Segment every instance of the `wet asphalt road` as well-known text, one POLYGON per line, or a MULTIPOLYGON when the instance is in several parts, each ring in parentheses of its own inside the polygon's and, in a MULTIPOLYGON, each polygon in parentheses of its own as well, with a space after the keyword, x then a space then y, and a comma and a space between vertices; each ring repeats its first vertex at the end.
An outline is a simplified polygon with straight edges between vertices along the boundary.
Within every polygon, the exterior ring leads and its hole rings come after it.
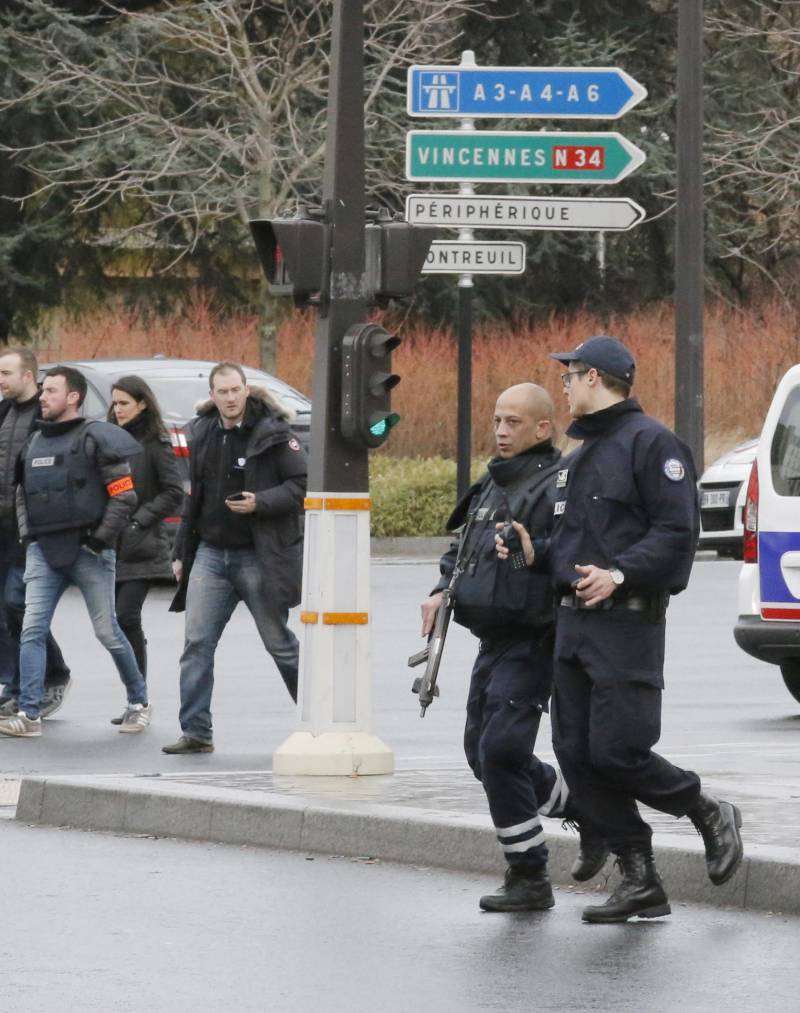
POLYGON ((780 1013, 798 1010, 797 922, 789 918, 674 905, 671 918, 621 926, 587 926, 579 920, 587 896, 557 890, 554 910, 526 915, 482 914, 476 898, 498 884, 493 878, 346 859, 191 843, 29 827, 2 820, 0 839, 6 875, 3 894, 5 928, 0 946, 4 969, 0 1008, 18 1013, 128 1013, 246 1013, 250 1011, 282 1013, 450 1013, 538 1011, 621 1013, 780 1013))
MULTIPOLYGON (((178 663, 183 643, 183 617, 166 611, 172 591, 165 585, 152 591, 144 608, 150 655, 150 682, 155 711, 153 727, 141 736, 122 736, 107 722, 123 705, 122 687, 106 653, 94 639, 84 605, 76 592, 68 592, 56 612, 54 629, 74 674, 74 684, 63 710, 46 723, 42 739, 0 741, 0 770, 10 777, 19 772, 58 773, 94 773, 270 769, 272 752, 294 729, 294 709, 244 607, 239 605, 218 649, 214 703, 216 753, 186 758, 164 756, 159 746, 178 737, 178 663)), ((743 770, 751 780, 771 783, 793 760, 800 731, 800 706, 785 691, 777 669, 749 658, 735 644, 731 633, 736 614, 736 584, 739 565, 730 561, 698 561, 688 591, 674 599, 670 608, 661 750, 672 760, 709 776, 743 770)), ((408 655, 419 649, 419 603, 435 582, 438 567, 430 563, 373 563, 373 614, 374 729, 394 751, 398 766, 413 768, 462 765, 463 707, 476 644, 467 631, 452 625, 440 676, 441 695, 422 721, 410 687, 414 673, 405 666, 408 655)), ((536 751, 549 755, 549 728, 544 721, 536 751)))

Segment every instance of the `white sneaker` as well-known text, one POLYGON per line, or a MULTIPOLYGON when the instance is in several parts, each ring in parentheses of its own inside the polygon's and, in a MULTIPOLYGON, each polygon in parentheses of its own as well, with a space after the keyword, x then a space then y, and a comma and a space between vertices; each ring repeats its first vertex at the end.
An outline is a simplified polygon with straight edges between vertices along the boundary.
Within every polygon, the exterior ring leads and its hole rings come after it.
POLYGON ((13 737, 37 737, 42 735, 42 723, 39 717, 32 719, 24 712, 20 711, 15 715, 0 719, 0 734, 13 737))
POLYGON ((149 726, 152 714, 152 704, 129 704, 123 716, 119 731, 123 733, 139 733, 149 726))

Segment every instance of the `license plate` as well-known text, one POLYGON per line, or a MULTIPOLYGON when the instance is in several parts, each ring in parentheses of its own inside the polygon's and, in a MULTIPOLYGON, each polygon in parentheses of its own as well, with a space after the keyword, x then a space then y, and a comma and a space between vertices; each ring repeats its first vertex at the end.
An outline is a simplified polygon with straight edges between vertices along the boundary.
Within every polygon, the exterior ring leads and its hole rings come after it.
POLYGON ((729 508, 730 490, 708 490, 701 493, 701 508, 707 509, 708 508, 729 508))

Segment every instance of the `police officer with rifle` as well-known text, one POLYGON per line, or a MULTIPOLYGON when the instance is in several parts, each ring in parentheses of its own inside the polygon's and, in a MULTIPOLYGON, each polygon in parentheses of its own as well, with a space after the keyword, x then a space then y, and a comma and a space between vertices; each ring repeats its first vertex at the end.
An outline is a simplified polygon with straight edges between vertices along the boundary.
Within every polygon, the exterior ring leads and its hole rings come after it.
MULTIPOLYGON (((542 712, 547 710, 551 687, 554 609, 548 578, 527 568, 520 542, 507 560, 498 560, 494 537, 499 527, 509 537, 511 520, 522 522, 526 530, 545 537, 552 523, 560 451, 553 446, 553 403, 544 389, 530 382, 508 388, 499 396, 493 416, 497 452, 483 477, 468 490, 448 522, 448 530, 462 530, 440 562, 441 579, 422 607, 422 635, 430 635, 428 672, 418 681, 423 713, 435 690, 429 671, 440 657, 446 614, 452 599, 453 618, 481 640, 468 694, 464 747, 469 765, 484 787, 496 833, 507 863, 505 882, 497 893, 480 898, 480 907, 487 911, 547 910, 555 904, 547 871, 548 852, 539 815, 566 816, 567 788, 558 770, 536 758, 533 751, 542 712)), ((603 844, 584 854, 579 874, 584 880, 597 873, 608 855, 603 844)), ((409 660, 424 661, 425 651, 409 660)))

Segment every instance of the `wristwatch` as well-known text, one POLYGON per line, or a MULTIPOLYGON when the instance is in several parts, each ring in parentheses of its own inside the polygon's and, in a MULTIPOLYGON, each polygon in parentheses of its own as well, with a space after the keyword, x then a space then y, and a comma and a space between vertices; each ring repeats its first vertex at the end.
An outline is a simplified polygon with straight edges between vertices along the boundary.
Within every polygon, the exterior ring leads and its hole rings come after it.
POLYGON ((615 586, 620 587, 624 582, 625 578, 622 571, 615 567, 611 567, 608 572, 615 586))

